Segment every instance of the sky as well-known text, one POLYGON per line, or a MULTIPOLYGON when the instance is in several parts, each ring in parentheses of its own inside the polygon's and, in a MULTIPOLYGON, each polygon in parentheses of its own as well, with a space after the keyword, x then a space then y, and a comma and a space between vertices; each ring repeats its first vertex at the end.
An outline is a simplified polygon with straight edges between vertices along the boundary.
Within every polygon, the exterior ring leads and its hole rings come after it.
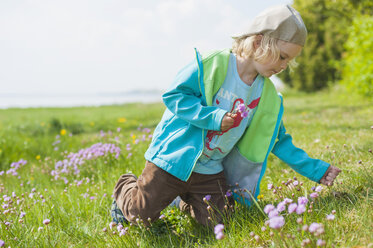
POLYGON ((231 36, 243 30, 256 14, 268 7, 280 4, 292 4, 291 0, 145 0, 138 1, 113 0, 0 0, 0 95, 9 94, 23 94, 27 95, 117 93, 135 90, 156 90, 165 91, 179 70, 194 58, 194 47, 203 53, 211 50, 231 47, 231 36))

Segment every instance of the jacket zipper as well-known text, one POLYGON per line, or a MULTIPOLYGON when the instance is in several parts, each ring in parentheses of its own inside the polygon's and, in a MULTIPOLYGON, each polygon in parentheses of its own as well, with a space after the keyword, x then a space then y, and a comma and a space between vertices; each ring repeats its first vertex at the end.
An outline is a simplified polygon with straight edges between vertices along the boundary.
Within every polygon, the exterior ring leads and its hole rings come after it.
POLYGON ((204 142, 205 144, 204 139, 205 141, 204 136, 204 128, 202 131, 202 148, 199 153, 198 155, 197 155, 192 168, 186 180, 187 181, 190 177, 193 171, 197 161, 198 161, 203 152, 204 148, 204 142))

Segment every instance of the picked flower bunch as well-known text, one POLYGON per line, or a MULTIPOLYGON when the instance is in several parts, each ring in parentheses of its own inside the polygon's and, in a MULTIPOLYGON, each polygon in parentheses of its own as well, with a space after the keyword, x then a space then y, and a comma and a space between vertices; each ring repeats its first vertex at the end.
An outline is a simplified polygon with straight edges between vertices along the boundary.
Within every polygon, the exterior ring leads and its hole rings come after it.
POLYGON ((240 113, 240 114, 242 118, 246 118, 248 116, 249 112, 246 106, 244 106, 246 105, 242 103, 238 105, 234 112, 235 113, 240 113))

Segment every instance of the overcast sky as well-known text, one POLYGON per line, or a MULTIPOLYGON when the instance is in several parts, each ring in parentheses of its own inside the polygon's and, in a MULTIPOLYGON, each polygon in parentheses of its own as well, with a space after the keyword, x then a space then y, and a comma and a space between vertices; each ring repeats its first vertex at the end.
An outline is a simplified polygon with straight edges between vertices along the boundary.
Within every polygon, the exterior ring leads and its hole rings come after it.
POLYGON ((179 69, 189 62, 194 57, 194 46, 202 52, 231 46, 231 35, 238 32, 259 12, 272 5, 292 3, 291 0, 144 0, 139 1, 115 0, 0 0, 0 94, 16 93, 27 94, 70 93, 98 93, 121 92, 137 89, 166 89, 179 69))

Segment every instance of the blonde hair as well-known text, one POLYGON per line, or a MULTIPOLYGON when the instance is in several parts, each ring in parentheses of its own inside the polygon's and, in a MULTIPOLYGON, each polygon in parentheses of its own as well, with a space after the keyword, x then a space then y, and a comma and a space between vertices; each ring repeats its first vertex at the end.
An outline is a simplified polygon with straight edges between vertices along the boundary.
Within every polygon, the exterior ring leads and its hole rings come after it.
MULTIPOLYGON (((262 37, 259 47, 256 49, 254 49, 254 45, 259 35, 252 35, 250 36, 245 36, 235 37, 232 45, 232 52, 243 58, 252 58, 257 61, 260 62, 271 60, 271 62, 276 62, 280 57, 280 50, 278 46, 278 39, 271 37, 267 35, 261 35, 262 37)), ((298 66, 294 59, 288 62, 290 68, 298 66)))

